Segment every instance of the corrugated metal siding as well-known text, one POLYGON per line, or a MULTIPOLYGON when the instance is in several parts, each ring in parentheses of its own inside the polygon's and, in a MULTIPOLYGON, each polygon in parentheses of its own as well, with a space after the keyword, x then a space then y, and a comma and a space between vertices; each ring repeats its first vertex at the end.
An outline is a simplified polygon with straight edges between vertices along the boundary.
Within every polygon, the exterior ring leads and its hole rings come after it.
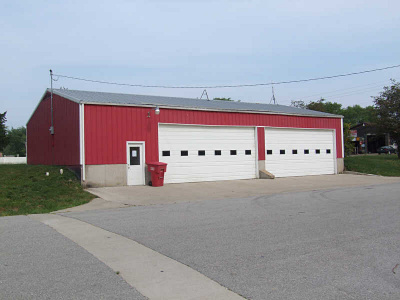
POLYGON ((48 132, 51 125, 50 106, 50 98, 48 94, 47 96, 39 105, 27 125, 27 146, 28 156, 27 160, 28 164, 61 165, 76 166, 80 164, 79 139, 79 104, 73 102, 60 97, 55 94, 53 98, 53 110, 55 134, 53 136, 48 132))
MULTIPOLYGON (((86 164, 126 164, 126 141, 146 141, 146 161, 158 161, 158 122, 165 123, 242 126, 262 126, 308 128, 321 128, 336 129, 337 157, 342 157, 341 138, 341 119, 332 118, 306 117, 278 115, 243 113, 234 113, 167 109, 163 109, 157 117, 150 108, 98 105, 85 105, 85 150, 86 164), (151 118, 146 116, 151 110, 151 118)), ((259 155, 259 160, 265 159, 264 149, 258 149, 263 151, 259 155)), ((259 144, 261 142, 259 133, 259 144)))
POLYGON ((145 141, 146 155, 146 161, 158 161, 158 154, 157 150, 158 140, 158 130, 157 117, 152 110, 150 119, 146 116, 150 110, 149 108, 125 107, 117 106, 85 105, 85 161, 87 165, 96 164, 126 164, 126 141, 145 141))

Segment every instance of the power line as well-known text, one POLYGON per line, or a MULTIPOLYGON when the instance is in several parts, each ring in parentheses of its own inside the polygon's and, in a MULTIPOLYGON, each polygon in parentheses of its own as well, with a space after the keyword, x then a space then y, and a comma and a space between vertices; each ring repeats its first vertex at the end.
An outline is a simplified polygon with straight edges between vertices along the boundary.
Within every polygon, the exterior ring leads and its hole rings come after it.
POLYGON ((155 88, 178 89, 191 89, 200 88, 204 89, 219 88, 232 88, 247 87, 264 86, 284 84, 296 83, 330 79, 351 76, 379 71, 396 68, 400 67, 400 65, 396 65, 387 67, 361 71, 343 74, 328 76, 313 78, 297 80, 263 83, 250 84, 228 85, 204 86, 177 86, 155 85, 132 84, 93 80, 89 79, 70 76, 58 74, 53 75, 58 77, 89 82, 105 84, 113 85, 126 86, 148 88, 155 88))
POLYGON ((314 98, 318 96, 326 97, 325 96, 325 95, 341 93, 343 93, 346 91, 353 92, 350 90, 358 90, 359 88, 375 87, 382 87, 382 84, 388 82, 388 80, 383 80, 385 81, 380 81, 378 82, 361 85, 359 85, 347 88, 338 89, 331 91, 327 92, 323 92, 315 93, 311 95, 300 97, 299 96, 298 100, 305 100, 310 98, 314 98))
MULTIPOLYGON (((376 90, 376 87, 371 88, 363 89, 355 91, 351 91, 346 93, 339 94, 326 97, 326 96, 319 97, 318 99, 314 98, 315 99, 310 100, 310 102, 316 102, 320 100, 322 98, 325 100, 330 102, 339 100, 337 99, 340 98, 344 98, 352 96, 357 95, 365 94, 367 92, 374 91, 376 90)), ((357 103, 355 104, 363 104, 368 103, 372 104, 372 100, 370 101, 365 101, 357 103)), ((300 100, 296 100, 294 101, 298 101, 300 100)))

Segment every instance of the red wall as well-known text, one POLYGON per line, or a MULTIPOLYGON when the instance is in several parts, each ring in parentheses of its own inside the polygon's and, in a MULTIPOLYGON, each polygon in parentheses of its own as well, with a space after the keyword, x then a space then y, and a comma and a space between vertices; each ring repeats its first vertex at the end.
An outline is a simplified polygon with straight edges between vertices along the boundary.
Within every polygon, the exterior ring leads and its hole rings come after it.
MULTIPOLYGON (((210 125, 232 125, 255 126, 290 127, 303 128, 315 128, 336 129, 337 158, 342 158, 341 127, 341 118, 323 118, 244 113, 235 113, 200 111, 165 109, 161 109, 160 115, 155 115, 153 110, 149 108, 130 107, 99 105, 85 105, 85 156, 86 164, 126 164, 126 141, 146 141, 146 161, 158 161, 158 122, 163 123, 197 124, 210 125), (151 118, 146 116, 151 110, 151 118)), ((259 159, 264 160, 265 156, 263 128, 259 128, 258 132, 259 148, 259 159)))
POLYGON ((53 106, 54 126, 55 134, 52 136, 49 131, 51 124, 50 94, 48 93, 38 106, 27 125, 27 158, 28 164, 61 165, 75 166, 80 165, 79 136, 79 104, 65 99, 55 95, 53 97, 53 106))

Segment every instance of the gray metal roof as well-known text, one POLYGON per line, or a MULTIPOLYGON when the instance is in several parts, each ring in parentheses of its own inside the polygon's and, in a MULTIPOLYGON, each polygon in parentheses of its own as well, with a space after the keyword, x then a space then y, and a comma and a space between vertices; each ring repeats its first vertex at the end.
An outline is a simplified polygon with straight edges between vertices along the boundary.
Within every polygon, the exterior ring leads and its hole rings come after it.
POLYGON ((328 117, 342 117, 336 115, 288 106, 271 104, 266 104, 230 101, 210 100, 188 98, 156 96, 130 94, 126 94, 86 91, 62 89, 53 89, 53 93, 78 103, 96 104, 100 104, 149 106, 158 106, 161 108, 181 108, 205 110, 224 111, 247 112, 258 112, 309 116, 328 117))

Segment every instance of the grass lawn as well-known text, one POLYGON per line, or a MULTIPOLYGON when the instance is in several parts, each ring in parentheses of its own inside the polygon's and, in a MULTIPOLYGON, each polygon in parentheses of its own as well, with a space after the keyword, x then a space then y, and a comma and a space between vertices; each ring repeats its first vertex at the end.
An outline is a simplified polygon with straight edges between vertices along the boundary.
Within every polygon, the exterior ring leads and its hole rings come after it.
POLYGON ((389 155, 383 154, 381 155, 361 155, 357 156, 345 157, 344 162, 346 170, 358 172, 363 173, 380 175, 387 176, 400 176, 400 160, 396 154, 389 155))
POLYGON ((51 166, 15 165, 0 165, 0 216, 4 216, 28 214, 46 213, 83 204, 92 200, 95 196, 83 190, 80 183, 72 172, 63 167, 51 166), (61 176, 60 172, 61 167, 64 172, 61 176), (47 171, 50 175, 46 176, 47 171))

